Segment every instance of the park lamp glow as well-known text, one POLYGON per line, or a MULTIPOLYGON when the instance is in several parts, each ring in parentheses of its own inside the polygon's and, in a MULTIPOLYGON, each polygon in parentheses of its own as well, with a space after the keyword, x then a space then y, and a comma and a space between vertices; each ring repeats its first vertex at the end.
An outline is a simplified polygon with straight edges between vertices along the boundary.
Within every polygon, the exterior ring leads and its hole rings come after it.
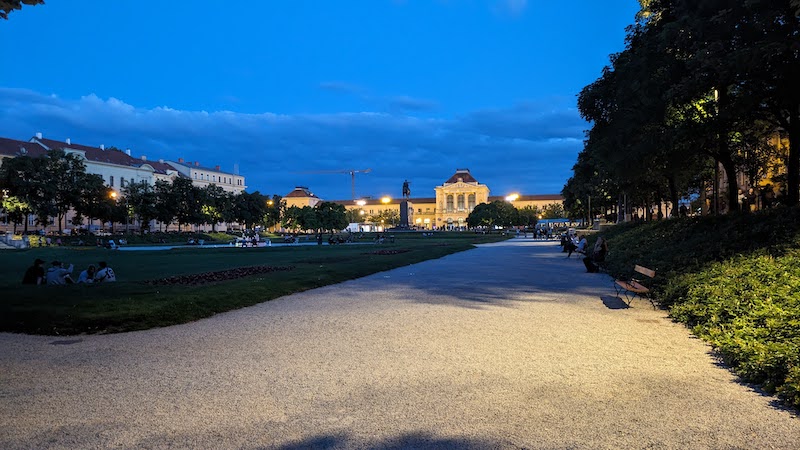
POLYGON ((519 194, 515 193, 507 196, 505 198, 506 201, 511 202, 515 201, 519 198, 519 194))
POLYGON ((387 204, 391 202, 391 198, 389 196, 385 196, 381 198, 381 202, 384 204, 387 204))

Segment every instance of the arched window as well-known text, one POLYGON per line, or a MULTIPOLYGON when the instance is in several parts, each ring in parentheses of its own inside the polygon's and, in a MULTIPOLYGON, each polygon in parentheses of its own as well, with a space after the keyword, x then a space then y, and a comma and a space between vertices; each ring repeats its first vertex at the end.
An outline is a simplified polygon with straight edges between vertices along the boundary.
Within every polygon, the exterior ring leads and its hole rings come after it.
POLYGON ((453 195, 451 194, 446 196, 446 212, 453 212, 454 210, 454 202, 453 195))
POLYGON ((472 212, 471 211, 475 209, 476 203, 476 198, 475 194, 469 194, 468 197, 468 211, 472 212))
POLYGON ((463 194, 459 194, 457 197, 457 205, 458 211, 464 211, 465 209, 465 198, 463 194))

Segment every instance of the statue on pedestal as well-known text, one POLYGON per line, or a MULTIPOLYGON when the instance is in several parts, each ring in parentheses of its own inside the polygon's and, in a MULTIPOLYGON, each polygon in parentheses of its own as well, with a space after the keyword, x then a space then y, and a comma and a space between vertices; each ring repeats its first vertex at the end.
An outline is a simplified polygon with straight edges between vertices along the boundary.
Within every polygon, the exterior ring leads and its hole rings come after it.
POLYGON ((406 179, 403 184, 402 191, 402 196, 406 199, 410 198, 410 190, 409 186, 410 182, 406 179))

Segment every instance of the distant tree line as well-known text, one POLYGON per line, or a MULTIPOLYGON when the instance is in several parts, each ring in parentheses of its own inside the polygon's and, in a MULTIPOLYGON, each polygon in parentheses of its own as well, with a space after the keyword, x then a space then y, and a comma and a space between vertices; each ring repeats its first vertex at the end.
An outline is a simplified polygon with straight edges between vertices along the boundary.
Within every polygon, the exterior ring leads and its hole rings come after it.
POLYGON ((213 231, 219 223, 238 223, 244 228, 259 226, 269 227, 278 223, 281 216, 281 196, 264 196, 258 192, 233 194, 214 184, 199 189, 189 178, 178 177, 171 183, 161 180, 152 185, 145 181, 127 184, 118 192, 106 185, 100 175, 87 173, 83 161, 73 154, 68 154, 58 148, 39 158, 25 155, 5 159, 0 167, 0 188, 2 192, 2 207, 16 231, 18 225, 24 224, 24 231, 28 231, 28 216, 36 216, 36 225, 47 226, 54 219, 61 234, 66 224, 67 211, 72 210, 71 226, 80 227, 87 223, 91 226, 96 221, 100 223, 139 223, 140 232, 146 232, 153 220, 166 224, 177 223, 179 231, 186 226, 211 225, 213 231))
POLYGON ((713 196, 733 212, 738 204, 738 174, 744 174, 750 187, 765 178, 776 188, 777 202, 792 206, 800 203, 800 45, 800 0, 640 0, 641 9, 634 24, 628 27, 625 50, 613 55, 599 78, 579 93, 578 106, 581 116, 592 124, 573 170, 573 174, 562 191, 568 211, 574 216, 594 216, 588 209, 590 201, 594 211, 619 211, 623 201, 647 208, 669 201, 675 213, 680 198, 693 194, 703 194, 713 186, 713 196), (730 185, 725 193, 719 189, 716 169, 720 166, 730 185))
POLYGON ((348 225, 347 213, 344 205, 332 202, 326 202, 322 201, 313 207, 309 206, 300 207, 292 206, 284 209, 283 213, 282 224, 284 228, 297 232, 302 231, 312 231, 318 234, 327 232, 332 234, 345 229, 348 225))
POLYGON ((564 217, 565 212, 561 204, 553 204, 547 205, 540 209, 535 206, 527 206, 518 210, 511 202, 497 200, 490 203, 482 203, 476 206, 468 216, 466 221, 469 228, 476 228, 485 227, 491 229, 495 227, 501 227, 522 226, 527 228, 531 228, 535 227, 540 219, 552 219, 564 217))

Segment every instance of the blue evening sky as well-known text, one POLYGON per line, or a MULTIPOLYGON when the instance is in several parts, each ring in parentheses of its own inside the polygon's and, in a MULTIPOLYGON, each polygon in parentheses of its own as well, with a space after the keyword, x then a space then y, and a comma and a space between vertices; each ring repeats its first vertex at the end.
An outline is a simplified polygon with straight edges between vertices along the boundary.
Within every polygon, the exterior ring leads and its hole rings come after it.
POLYGON ((0 21, 0 136, 24 141, 41 131, 47 138, 130 149, 133 155, 176 160, 180 157, 232 172, 236 164, 252 192, 285 195, 298 185, 307 186, 324 200, 350 198, 350 175, 306 172, 373 169, 355 179, 358 196, 399 196, 403 180, 410 180, 413 197, 427 197, 458 168, 466 168, 495 195, 559 193, 569 176, 589 124, 581 120, 575 107, 577 93, 601 74, 610 54, 623 50, 625 27, 633 22, 639 6, 637 0, 546 0, 288 0, 240 1, 180 0, 149 2, 126 0, 47 0, 46 4, 12 12, 7 21, 0 21))

